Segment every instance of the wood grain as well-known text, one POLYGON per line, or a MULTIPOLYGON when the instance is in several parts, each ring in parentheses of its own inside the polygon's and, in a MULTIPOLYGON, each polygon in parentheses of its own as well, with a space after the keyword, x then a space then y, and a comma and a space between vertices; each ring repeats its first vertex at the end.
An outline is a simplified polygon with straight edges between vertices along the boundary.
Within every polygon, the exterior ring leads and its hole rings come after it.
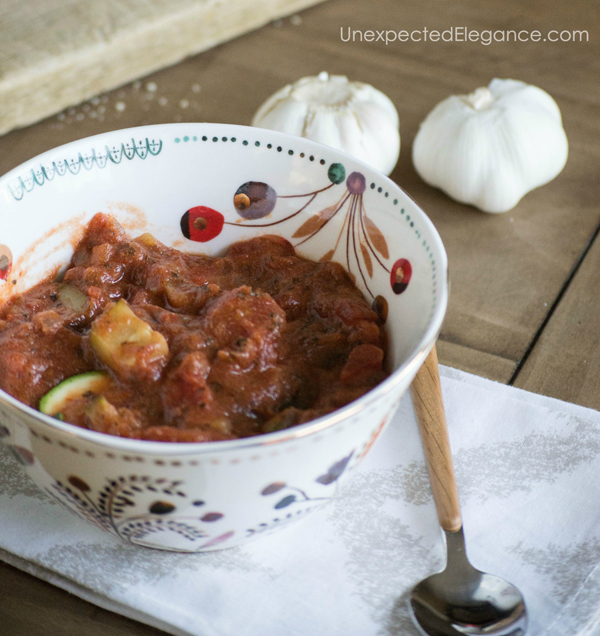
POLYGON ((509 359, 446 340, 439 339, 436 346, 439 359, 446 365, 471 373, 495 380, 506 384, 513 375, 515 368, 515 362, 509 359))
POLYGON ((0 4, 0 134, 13 128, 30 124, 104 91, 111 89, 156 70, 176 63, 188 56, 202 51, 261 26, 276 18, 301 10, 322 0, 229 0, 225 2, 210 0, 73 0, 66 2, 59 0, 6 0, 0 4))
POLYGON ((165 636, 163 631, 136 622, 98 607, 45 582, 35 578, 5 563, 0 562, 0 633, 5 636, 165 636))
POLYGON ((600 239, 596 238, 580 268, 549 322, 515 382, 514 386, 600 410, 600 275, 600 239))
POLYGON ((437 352, 434 346, 411 384, 410 390, 428 471, 433 496, 439 521, 442 528, 449 532, 457 532, 462 526, 462 521, 452 457, 449 440, 438 366, 437 352))

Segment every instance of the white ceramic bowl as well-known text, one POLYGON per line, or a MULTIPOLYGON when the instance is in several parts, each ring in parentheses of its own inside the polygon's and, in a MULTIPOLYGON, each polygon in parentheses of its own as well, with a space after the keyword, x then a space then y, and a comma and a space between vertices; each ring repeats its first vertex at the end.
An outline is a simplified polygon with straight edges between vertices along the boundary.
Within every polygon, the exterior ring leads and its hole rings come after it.
POLYGON ((439 333, 447 304, 447 258, 436 229, 415 203, 392 181, 358 161, 328 147, 299 138, 255 128, 210 124, 171 124, 117 131, 71 143, 34 158, 0 178, 0 278, 0 300, 25 290, 68 263, 81 228, 98 211, 110 212, 134 235, 148 230, 164 243, 187 251, 220 254, 233 241, 265 233, 277 233, 289 239, 303 256, 317 261, 333 248, 343 232, 333 258, 349 268, 366 297, 388 313, 390 377, 366 395, 334 413, 294 428, 246 439, 207 443, 173 444, 125 439, 96 433, 47 417, 0 391, 0 437, 42 490, 82 517, 134 544, 193 553, 233 546, 290 523, 331 498, 381 434, 439 333), (276 192, 275 207, 266 217, 260 208, 244 220, 232 203, 237 189, 251 180, 266 183, 276 192), (203 205, 219 212, 189 241, 182 233, 182 217, 189 208, 203 205), (292 237, 314 213, 342 201, 339 212, 313 236, 292 237))

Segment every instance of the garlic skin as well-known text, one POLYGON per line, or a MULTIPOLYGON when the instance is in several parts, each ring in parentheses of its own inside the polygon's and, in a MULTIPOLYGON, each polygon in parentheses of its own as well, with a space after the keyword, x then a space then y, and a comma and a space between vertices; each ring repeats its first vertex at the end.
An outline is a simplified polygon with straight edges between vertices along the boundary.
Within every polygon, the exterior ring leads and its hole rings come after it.
POLYGON ((527 192, 554 179, 564 167, 568 154, 568 144, 558 106, 551 96, 540 88, 512 79, 493 79, 487 88, 480 88, 469 95, 451 96, 437 105, 421 124, 413 145, 413 164, 425 183, 439 188, 455 200, 472 205, 486 212, 499 213, 512 209, 527 192))
POLYGON ((395 106, 388 97, 368 84, 348 81, 347 77, 321 73, 316 77, 306 77, 277 91, 259 108, 252 121, 253 126, 284 132, 322 143, 358 158, 387 175, 392 171, 398 160, 400 148, 399 118, 395 106))

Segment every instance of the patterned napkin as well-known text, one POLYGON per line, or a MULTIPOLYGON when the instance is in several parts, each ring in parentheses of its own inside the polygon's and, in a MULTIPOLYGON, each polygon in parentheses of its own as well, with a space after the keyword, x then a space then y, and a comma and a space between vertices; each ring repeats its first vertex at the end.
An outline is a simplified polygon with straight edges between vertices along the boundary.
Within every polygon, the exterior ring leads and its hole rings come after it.
MULTIPOLYGON (((331 636, 417 636, 407 611, 407 597, 413 584, 444 566, 444 553, 409 395, 381 440, 334 501, 295 525, 241 548, 206 554, 181 554, 161 552, 129 545, 74 517, 36 489, 0 446, 0 558, 94 603, 177 635, 210 636, 298 635, 331 636)), ((455 370, 442 368, 442 381, 470 558, 476 567, 509 579, 523 591, 530 615, 529 636, 592 636, 600 633, 600 413, 487 381, 455 370)))

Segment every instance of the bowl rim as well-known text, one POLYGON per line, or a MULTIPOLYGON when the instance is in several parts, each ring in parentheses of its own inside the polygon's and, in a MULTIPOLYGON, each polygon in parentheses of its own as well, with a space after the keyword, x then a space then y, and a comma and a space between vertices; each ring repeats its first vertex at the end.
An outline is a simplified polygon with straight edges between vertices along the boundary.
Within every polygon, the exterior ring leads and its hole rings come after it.
POLYGON ((431 234, 431 243, 436 249, 440 274, 440 289, 437 303, 425 332, 407 357, 385 380, 356 400, 330 413, 310 421, 284 430, 238 439, 207 442, 163 442, 124 438, 89 430, 55 419, 27 405, 0 389, 0 401, 28 415, 38 422, 77 438, 114 450, 155 455, 177 456, 220 453, 280 444, 284 442, 310 436, 332 427, 342 421, 352 417, 386 393, 392 391, 408 377, 415 374, 421 366, 438 337, 447 310, 449 293, 448 262, 446 251, 436 228, 417 202, 398 184, 361 160, 336 149, 308 139, 268 129, 234 124, 190 122, 186 123, 165 123, 118 129, 79 139, 53 148, 27 160, 0 177, 0 189, 7 187, 9 182, 32 167, 66 149, 75 151, 81 146, 116 137, 121 139, 130 132, 134 136, 154 132, 166 128, 174 132, 178 129, 187 130, 194 127, 207 131, 211 130, 220 131, 219 136, 226 131, 260 131, 288 143, 302 144, 304 148, 324 149, 329 153, 356 164, 411 201, 420 217, 419 221, 427 227, 431 234))

